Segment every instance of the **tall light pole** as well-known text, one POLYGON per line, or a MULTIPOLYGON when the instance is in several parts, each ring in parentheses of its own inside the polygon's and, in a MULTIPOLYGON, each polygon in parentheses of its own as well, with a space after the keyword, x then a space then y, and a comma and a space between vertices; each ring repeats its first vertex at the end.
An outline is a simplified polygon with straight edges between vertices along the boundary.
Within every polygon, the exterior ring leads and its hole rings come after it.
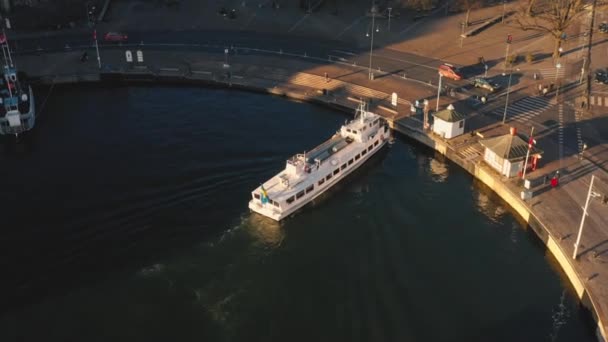
POLYGON ((386 8, 388 9, 388 32, 390 32, 390 26, 391 14, 392 8, 390 7, 386 8))
POLYGON ((510 92, 510 88, 512 77, 512 73, 513 69, 511 66, 509 77, 507 90, 505 102, 505 106, 503 115, 502 124, 505 124, 506 120, 507 111, 508 105, 508 101, 510 92))
POLYGON ((594 175, 592 175, 591 180, 585 205, 583 209, 583 213, 576 242, 575 241, 574 248, 573 259, 576 260, 578 252, 578 249, 582 234, 583 226, 584 226, 585 218, 587 215, 587 211, 589 202, 591 197, 595 197, 599 196, 598 194, 593 192, 592 190, 594 179, 594 175))
POLYGON ((372 5, 371 11, 372 13, 372 18, 371 35, 370 48, 369 65, 368 72, 368 76, 370 80, 374 80, 374 78, 372 70, 372 64, 373 48, 374 32, 375 20, 375 16, 377 9, 376 5, 372 5))
POLYGON ((591 84, 591 64, 592 60, 591 59, 592 39, 594 28, 594 24, 597 1, 598 0, 594 0, 592 4, 592 11, 590 21, 589 32, 588 36, 587 59, 587 82, 585 91, 586 103, 586 109, 590 109, 591 84))
POLYGON ((440 73, 438 73, 439 77, 438 90, 437 94, 436 107, 436 112, 438 112, 439 106, 439 101, 442 84, 442 74, 440 73))
POLYGON ((501 23, 504 23, 504 20, 506 8, 506 0, 503 0, 503 10, 502 14, 501 23))

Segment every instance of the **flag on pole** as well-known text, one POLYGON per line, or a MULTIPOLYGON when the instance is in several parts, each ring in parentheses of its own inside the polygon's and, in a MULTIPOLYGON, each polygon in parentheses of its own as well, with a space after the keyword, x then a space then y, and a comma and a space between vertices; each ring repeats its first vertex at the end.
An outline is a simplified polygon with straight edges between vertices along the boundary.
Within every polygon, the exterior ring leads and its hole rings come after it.
POLYGON ((528 144, 528 148, 531 149, 532 149, 533 145, 535 145, 536 144, 536 140, 531 136, 530 136, 528 144))
POLYGON ((267 192, 262 183, 261 188, 262 193, 261 200, 261 201, 263 204, 268 203, 269 200, 267 192))
POLYGON ((0 34, 0 44, 2 44, 6 43, 7 39, 5 33, 3 32, 1 33, 0 34))

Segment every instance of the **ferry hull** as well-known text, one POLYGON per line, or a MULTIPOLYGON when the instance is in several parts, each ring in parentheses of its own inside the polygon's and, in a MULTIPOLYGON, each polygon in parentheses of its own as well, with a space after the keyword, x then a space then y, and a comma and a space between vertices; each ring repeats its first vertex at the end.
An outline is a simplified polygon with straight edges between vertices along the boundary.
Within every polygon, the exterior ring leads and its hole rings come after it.
POLYGON ((305 200, 285 210, 278 209, 268 204, 263 204, 259 201, 255 200, 249 200, 249 209, 252 211, 272 219, 276 221, 280 221, 288 217, 330 189, 341 180, 345 178, 364 164, 368 160, 375 155, 387 145, 388 139, 384 139, 377 148, 373 150, 373 153, 368 153, 363 157, 354 165, 343 173, 338 177, 333 178, 327 186, 321 189, 319 189, 305 200))

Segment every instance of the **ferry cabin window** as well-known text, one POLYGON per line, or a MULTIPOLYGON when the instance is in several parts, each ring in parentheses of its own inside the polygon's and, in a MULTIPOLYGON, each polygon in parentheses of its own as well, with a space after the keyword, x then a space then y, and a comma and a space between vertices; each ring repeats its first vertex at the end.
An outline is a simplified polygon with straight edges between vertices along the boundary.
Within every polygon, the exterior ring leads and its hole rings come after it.
POLYGON ((290 197, 286 200, 287 204, 289 204, 293 203, 294 199, 293 195, 292 197, 290 197))
POLYGON ((321 179, 322 180, 319 180, 318 184, 320 187, 323 183, 324 185, 325 179, 321 179))
POLYGON ((361 153, 361 156, 365 155, 367 152, 367 150, 363 150, 361 153))
POLYGON ((330 180, 332 178, 332 174, 328 174, 326 177, 326 180, 330 180))
POLYGON ((275 207, 279 208, 277 207, 279 207, 279 203, 275 201, 272 203, 275 207))
POLYGON ((346 169, 347 165, 345 162, 341 167, 341 171, 342 170, 346 169))
POLYGON ((345 130, 349 133, 351 133, 351 129, 347 129, 345 130))
POLYGON ((306 187, 306 192, 307 194, 313 191, 314 187, 314 185, 309 186, 307 189, 306 187))
POLYGON ((353 131, 351 132, 356 134, 358 132, 355 130, 351 130, 353 131))
POLYGON ((305 193, 304 190, 301 191, 296 194, 296 199, 299 199, 304 196, 305 193))
POLYGON ((379 119, 377 119, 374 121, 374 125, 377 125, 379 123, 379 119))
POLYGON ((256 199, 260 199, 260 195, 256 193, 254 195, 255 200, 256 199))
POLYGON ((371 151, 373 147, 371 144, 368 148, 368 151, 371 151))
POLYGON ((348 161, 348 165, 351 165, 353 163, 353 159, 351 159, 348 161))
POLYGON ((379 141, 375 141, 374 146, 377 146, 379 143, 379 141))
POLYGON ((357 160, 361 157, 359 156, 361 155, 357 154, 354 159, 357 160))
POLYGON ((339 169, 338 167, 337 170, 336 168, 333 172, 333 176, 334 175, 338 174, 340 170, 339 169))
POLYGON ((464 120, 461 120, 459 123, 459 128, 462 128, 464 125, 464 120))

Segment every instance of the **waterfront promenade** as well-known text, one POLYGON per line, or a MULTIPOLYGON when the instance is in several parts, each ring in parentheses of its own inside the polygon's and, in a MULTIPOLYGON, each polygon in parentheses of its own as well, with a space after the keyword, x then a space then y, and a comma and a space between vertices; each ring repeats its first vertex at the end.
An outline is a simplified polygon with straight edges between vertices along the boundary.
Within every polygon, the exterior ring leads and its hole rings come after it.
MULTIPOLYGON (((570 90, 550 111, 553 115, 561 111, 576 116, 581 135, 590 143, 584 153, 559 143, 559 139, 553 139, 564 127, 541 121, 523 121, 509 117, 505 125, 495 113, 504 103, 504 97, 495 98, 486 106, 471 108, 465 94, 441 97, 440 108, 452 102, 458 109, 469 114, 466 124, 466 134, 455 139, 445 140, 422 129, 422 114, 410 111, 414 100, 428 99, 433 105, 437 92, 436 85, 426 83, 419 79, 410 79, 390 70, 375 69, 376 78, 372 81, 367 78, 368 69, 360 64, 333 60, 319 61, 304 55, 289 55, 285 53, 255 54, 232 48, 227 58, 222 52, 188 51, 181 49, 161 49, 146 44, 102 49, 103 68, 97 69, 93 51, 89 48, 90 60, 86 63, 77 62, 83 50, 68 49, 64 52, 19 56, 20 67, 36 80, 48 84, 104 81, 126 81, 149 82, 161 81, 241 88, 325 104, 352 113, 359 99, 370 100, 374 111, 386 117, 395 130, 426 145, 447 156, 495 191, 517 212, 548 248, 565 273, 583 304, 596 315, 599 333, 606 337, 608 326, 608 206, 601 203, 601 198, 595 198, 590 202, 577 260, 571 258, 592 173, 596 178, 594 192, 608 195, 608 147, 603 134, 608 126, 605 112, 580 113, 576 109, 577 89, 570 90), (519 197, 523 187, 520 180, 501 177, 484 163, 480 139, 505 134, 513 126, 526 135, 532 125, 537 129, 538 147, 546 151, 538 169, 527 176, 533 183, 531 200, 524 201, 519 197), (125 62, 126 49, 134 52, 143 50, 144 63, 125 62), (546 175, 552 177, 559 170, 561 174, 559 187, 554 188, 542 183, 546 175), (396 107, 391 105, 390 96, 394 91, 401 98, 396 107)), ((534 80, 522 64, 522 80, 514 87, 511 101, 534 95, 534 80)), ((491 57, 495 47, 488 46, 486 50, 458 54, 449 58, 466 64, 480 53, 491 57)), ((423 42, 406 48, 422 53, 431 53, 423 42)), ((44 112, 42 106, 41 118, 45 121, 44 112)))

